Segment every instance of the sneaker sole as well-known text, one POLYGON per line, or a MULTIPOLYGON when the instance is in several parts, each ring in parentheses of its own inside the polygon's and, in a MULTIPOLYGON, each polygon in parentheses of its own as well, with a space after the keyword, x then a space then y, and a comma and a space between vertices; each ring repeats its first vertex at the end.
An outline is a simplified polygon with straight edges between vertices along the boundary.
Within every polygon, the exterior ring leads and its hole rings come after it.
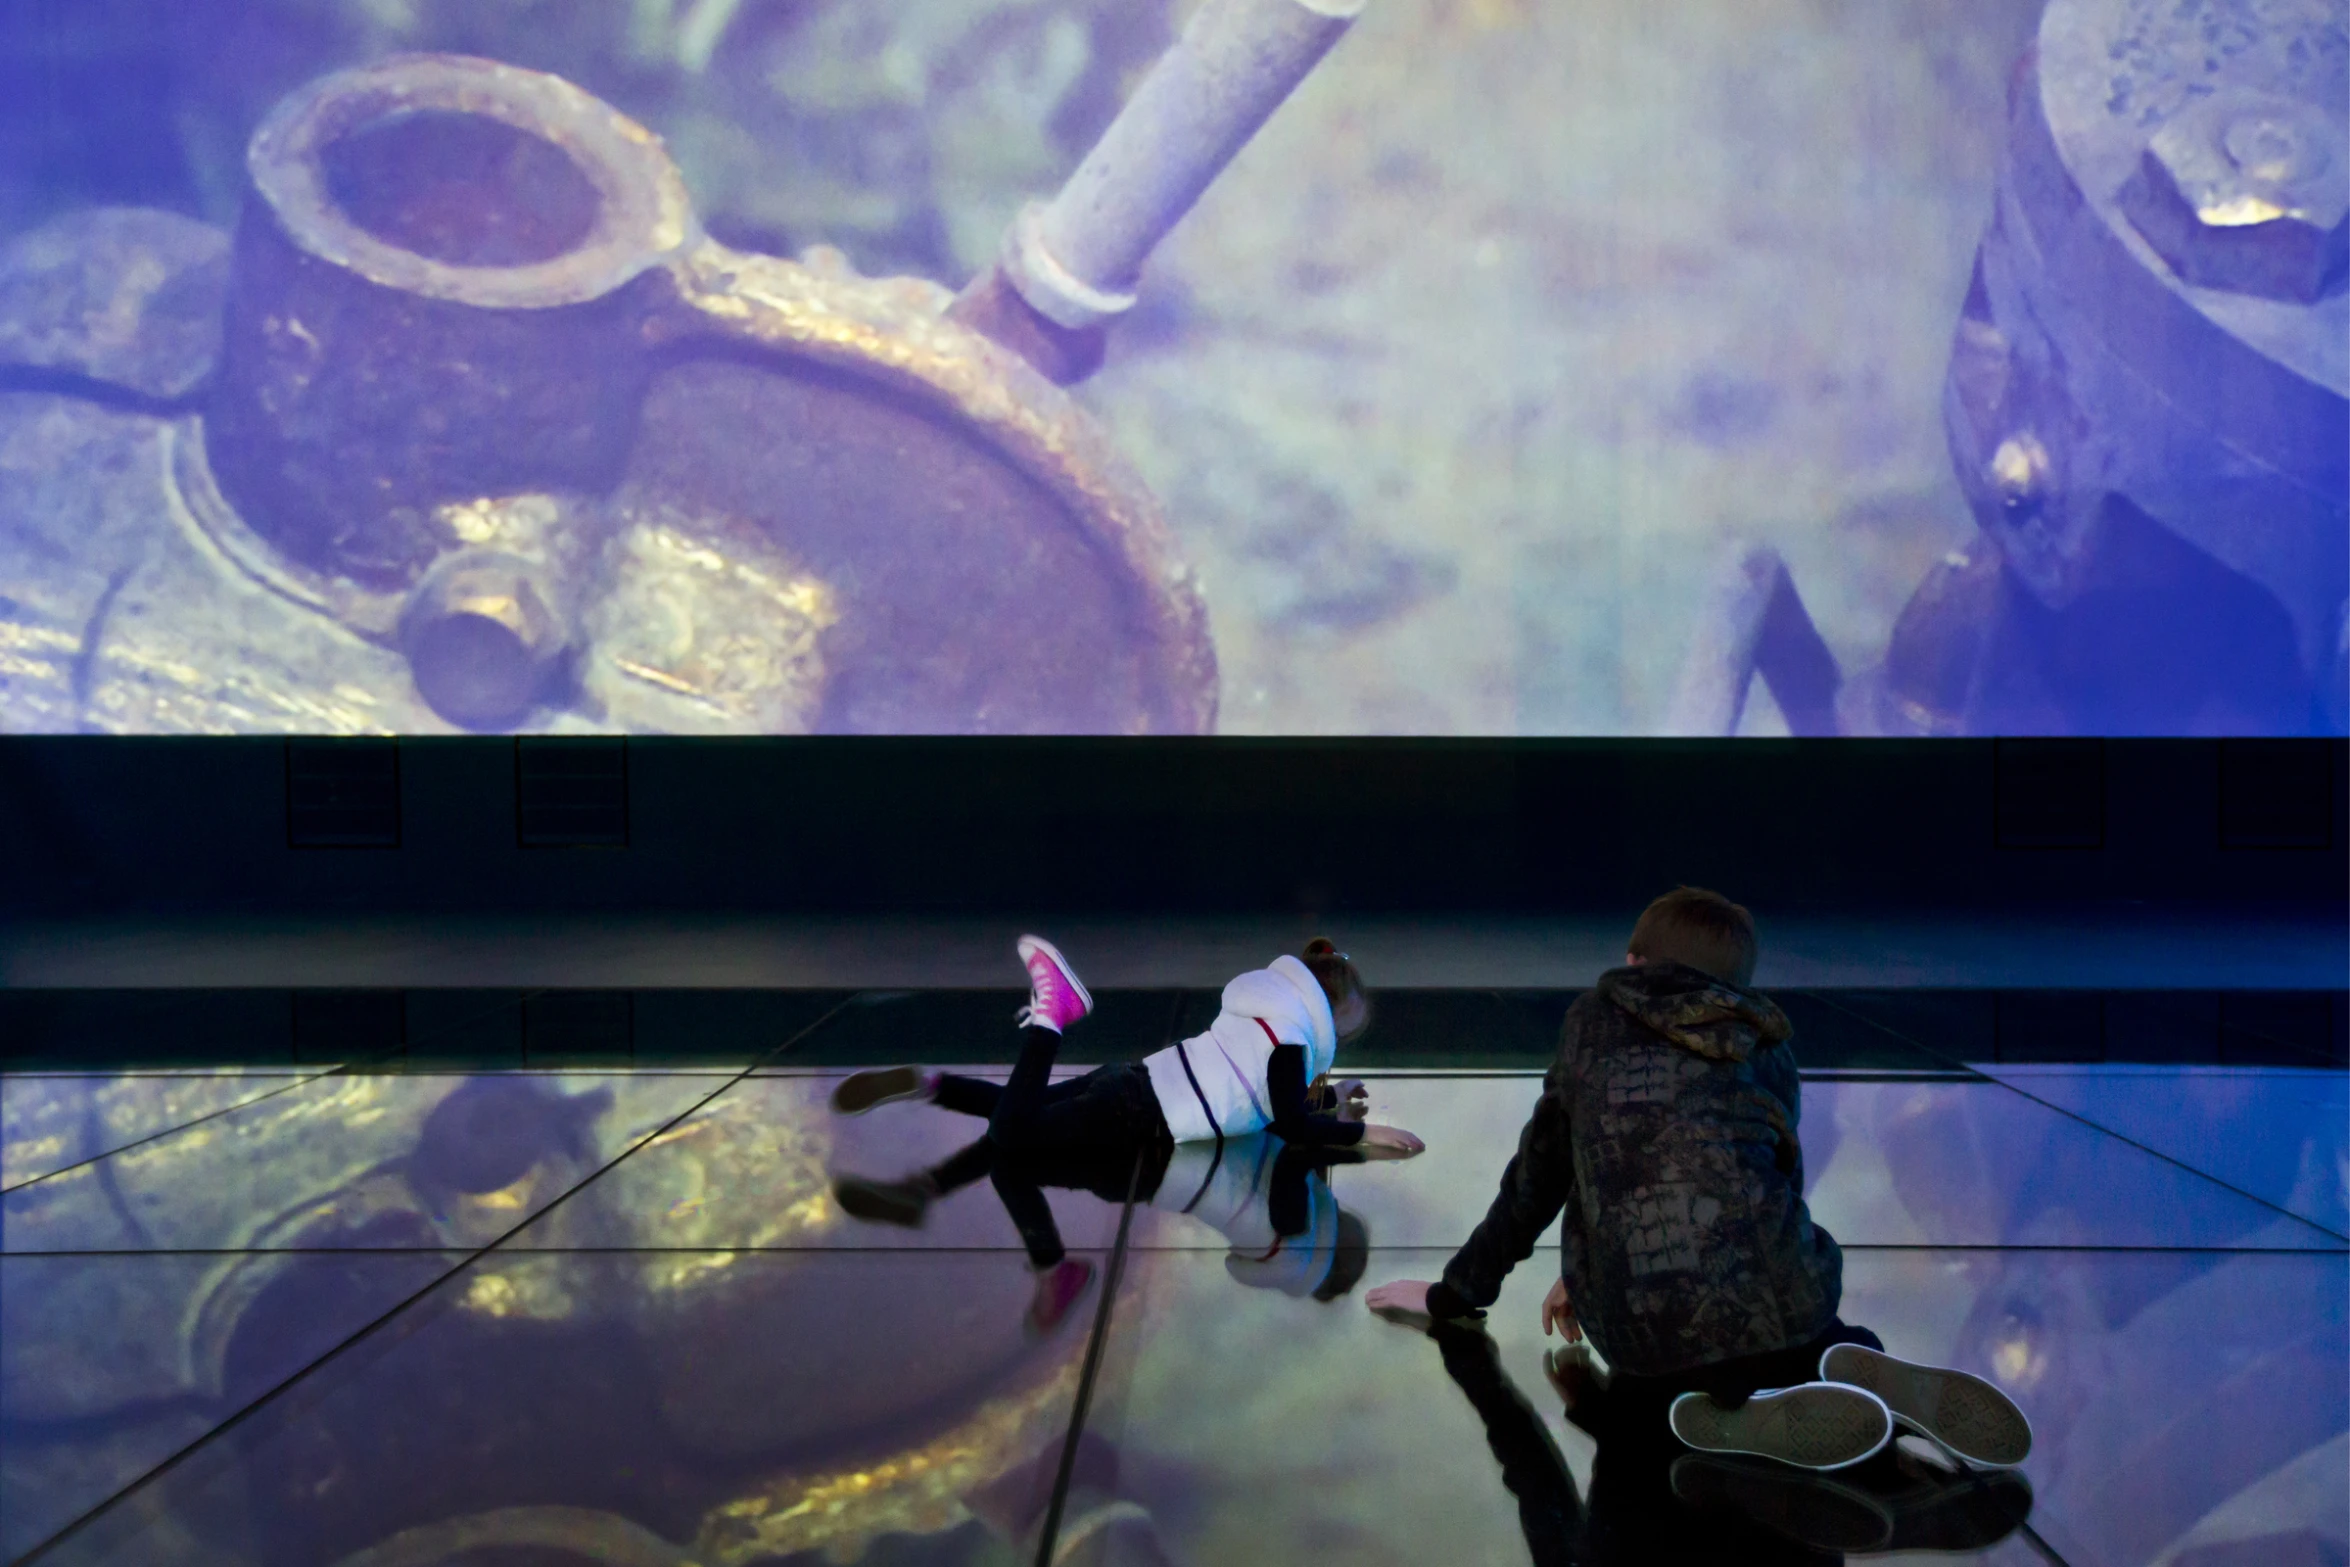
POLYGON ((1076 995, 1088 1015, 1094 1007, 1089 992, 1059 949, 1047 939, 1032 935, 1025 935, 1019 939, 1016 949, 1024 965, 1032 951, 1040 951, 1049 957, 1076 995))
POLYGON ((1881 1398, 1896 1420, 1971 1464, 2004 1469, 2022 1464, 2032 1449, 2032 1432, 2028 1420, 2010 1398, 1986 1380, 1965 1372, 1910 1363, 1860 1345, 1836 1345, 1825 1351, 1819 1368, 1822 1379, 1863 1389, 1881 1398))
POLYGON ((919 1096, 922 1086, 922 1074, 913 1066, 856 1072, 846 1079, 836 1088, 831 1101, 835 1112, 851 1115, 861 1114, 883 1103, 919 1096))
POLYGON ((1815 1383, 1796 1388, 1756 1393, 1737 1409, 1726 1408, 1704 1393, 1683 1394, 1672 1403, 1668 1418, 1674 1435, 1686 1445, 1703 1452, 1747 1454, 1813 1470, 1836 1470, 1860 1463, 1884 1448, 1891 1440, 1894 1422, 1883 1401, 1859 1387, 1815 1383))

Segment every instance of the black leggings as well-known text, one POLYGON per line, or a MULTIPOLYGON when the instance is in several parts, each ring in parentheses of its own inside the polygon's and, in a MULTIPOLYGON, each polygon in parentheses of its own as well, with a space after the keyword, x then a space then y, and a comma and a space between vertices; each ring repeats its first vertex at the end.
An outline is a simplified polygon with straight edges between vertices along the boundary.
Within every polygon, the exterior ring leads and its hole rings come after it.
POLYGON ((1116 1063, 1059 1083, 1049 1081, 1062 1036, 1053 1030, 1032 1026, 1023 1031, 1022 1051, 1006 1084, 951 1074, 940 1076, 933 1101, 944 1109, 988 1119, 988 1134, 929 1172, 929 1180, 942 1195, 987 1175, 1021 1235, 1032 1264, 1042 1269, 1060 1262, 1066 1252, 1041 1187, 1048 1185, 1087 1190, 1109 1202, 1122 1204, 1140 1179, 1144 1198, 1154 1191, 1174 1144, 1145 1067, 1139 1062, 1116 1063))
POLYGON ((926 1173, 928 1182, 940 1196, 988 1177, 1019 1233, 1031 1264, 1040 1269, 1055 1265, 1067 1255, 1043 1187, 1085 1190, 1111 1205, 1123 1205, 1131 1192, 1139 1202, 1153 1195, 1166 1166, 1166 1156, 1146 1145, 1071 1154, 1018 1155, 1005 1153, 992 1137, 982 1137, 926 1173))
POLYGON ((1139 1062, 1116 1063, 1059 1083, 1049 1081, 1060 1043, 1058 1032, 1033 1025, 1023 1031, 1022 1050, 1007 1083, 1001 1085, 982 1079, 949 1074, 940 1077, 934 1101, 944 1109, 988 1119, 990 1138, 1006 1153, 1063 1155, 1132 1153, 1138 1149, 1171 1139, 1146 1068, 1139 1062))

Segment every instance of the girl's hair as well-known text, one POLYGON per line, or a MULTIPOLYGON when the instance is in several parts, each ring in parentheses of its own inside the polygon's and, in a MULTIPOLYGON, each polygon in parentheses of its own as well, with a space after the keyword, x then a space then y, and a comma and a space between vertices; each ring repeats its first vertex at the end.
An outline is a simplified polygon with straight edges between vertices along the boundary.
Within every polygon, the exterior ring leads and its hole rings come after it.
POLYGON ((1370 995, 1351 959, 1326 938, 1318 937, 1306 943, 1301 960, 1319 982, 1331 1006, 1337 1034, 1340 1040, 1352 1039, 1364 1031, 1370 1023, 1370 995))

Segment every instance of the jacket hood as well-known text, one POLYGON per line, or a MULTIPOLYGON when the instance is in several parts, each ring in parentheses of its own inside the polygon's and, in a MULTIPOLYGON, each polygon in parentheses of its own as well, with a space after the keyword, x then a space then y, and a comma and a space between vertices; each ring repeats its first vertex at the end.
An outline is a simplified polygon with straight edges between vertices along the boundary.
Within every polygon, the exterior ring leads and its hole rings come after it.
POLYGON ((1223 1012, 1262 1018, 1279 1027, 1285 1023, 1303 1034, 1309 1059, 1328 1065, 1337 1043, 1334 1018, 1326 994, 1310 969, 1298 958, 1286 955, 1276 958, 1268 968, 1244 973, 1231 980, 1223 990, 1221 1003, 1223 1012))
POLYGON ((1596 986, 1602 996, 1650 1029, 1683 1048, 1708 1059, 1743 1063, 1758 1048, 1788 1039, 1793 1029, 1782 1011, 1766 997, 1671 960, 1617 968, 1602 975, 1596 986))

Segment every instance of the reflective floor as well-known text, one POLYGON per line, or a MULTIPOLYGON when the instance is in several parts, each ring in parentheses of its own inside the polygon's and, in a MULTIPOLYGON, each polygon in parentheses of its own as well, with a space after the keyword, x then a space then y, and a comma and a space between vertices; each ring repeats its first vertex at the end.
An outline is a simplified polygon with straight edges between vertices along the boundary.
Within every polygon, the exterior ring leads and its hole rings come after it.
MULTIPOLYGON (((2011 1003, 1965 993, 1793 994, 1814 1214, 1847 1248, 1844 1314, 1905 1356, 1972 1369, 2010 1391, 2037 1428, 2022 1479, 1955 1473, 1922 1450, 1834 1483, 1683 1455, 1615 1429, 1590 1367, 1549 1360, 1535 1310, 1553 1272, 1547 1247, 1515 1273, 1482 1334, 1432 1336, 1363 1310, 1369 1285, 1433 1274, 1481 1213, 1532 1097, 1560 993, 1394 992, 1356 1058, 1377 1118, 1419 1131, 1429 1152, 1407 1163, 1309 1166, 1259 1138, 1182 1156, 1151 1186, 1126 1173, 1045 1193, 1076 1282, 1062 1297, 1041 1286, 997 1189, 982 1178, 934 1203, 919 1229, 857 1221, 831 1195, 837 1175, 895 1177, 948 1160, 979 1124, 913 1103, 841 1120, 826 1098, 850 1066, 903 1057, 981 1063, 1010 1053, 1013 998, 997 992, 777 993, 632 1004, 624 1034, 608 999, 448 991, 404 1003, 396 1048, 307 1060, 284 1037, 376 1039, 380 1003, 310 997, 309 1029, 255 1003, 149 997, 136 1031, 213 1042, 136 1070, 72 1065, 68 1026, 0 1083, 0 1545, 9 1561, 281 1567, 751 1567, 755 1564, 1805 1562, 1857 1559, 2287 1567, 2350 1560, 2350 1078, 2324 1060, 2339 1002, 2011 1003), (235 1015, 270 1044, 234 1061, 235 1015)), ((1212 992, 1106 991, 1070 1054, 1116 1060, 1202 1024, 1212 992)))

